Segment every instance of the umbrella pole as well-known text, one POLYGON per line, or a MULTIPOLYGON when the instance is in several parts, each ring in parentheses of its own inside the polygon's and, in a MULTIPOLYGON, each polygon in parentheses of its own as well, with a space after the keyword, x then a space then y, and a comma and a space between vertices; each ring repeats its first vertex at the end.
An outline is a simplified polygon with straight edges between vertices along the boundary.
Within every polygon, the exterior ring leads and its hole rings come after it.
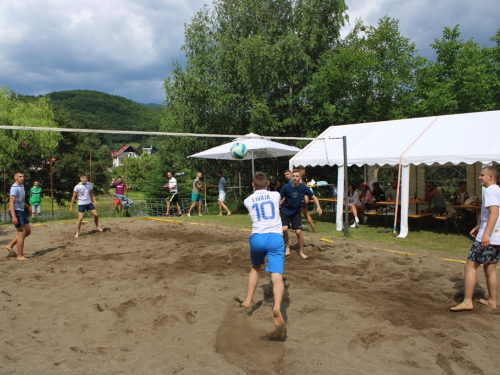
MULTIPOLYGON (((252 180, 253 182, 254 174, 255 174, 254 167, 254 156, 252 153, 252 180)), ((255 187, 253 187, 253 191, 255 192, 255 187)))

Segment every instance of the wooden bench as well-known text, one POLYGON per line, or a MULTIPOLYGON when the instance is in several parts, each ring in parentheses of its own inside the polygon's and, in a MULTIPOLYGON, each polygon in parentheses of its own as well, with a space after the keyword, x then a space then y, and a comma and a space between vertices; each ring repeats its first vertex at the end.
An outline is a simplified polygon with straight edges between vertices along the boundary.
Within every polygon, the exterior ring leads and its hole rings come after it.
POLYGON ((368 211, 363 213, 365 214, 364 215, 368 217, 374 217, 375 219, 375 228, 378 228, 378 216, 384 214, 384 212, 380 211, 368 211))
POLYGON ((440 221, 445 222, 446 228, 446 233, 448 236, 449 232, 449 227, 448 222, 449 220, 458 219, 458 215, 454 214, 449 214, 451 215, 441 215, 435 216, 435 220, 436 219, 440 221))
POLYGON ((416 219, 417 221, 417 228, 418 228, 417 232, 421 231, 420 230, 420 219, 424 217, 431 217, 436 215, 436 213, 422 213, 418 214, 414 214, 408 215, 408 219, 416 219))

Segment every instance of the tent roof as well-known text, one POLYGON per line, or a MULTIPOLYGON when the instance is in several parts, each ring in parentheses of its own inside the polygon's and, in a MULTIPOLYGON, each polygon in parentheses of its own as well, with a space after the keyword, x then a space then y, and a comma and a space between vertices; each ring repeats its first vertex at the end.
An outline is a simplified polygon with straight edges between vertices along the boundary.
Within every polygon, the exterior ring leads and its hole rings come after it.
POLYGON ((500 162, 500 111, 492 111, 388 121, 337 126, 330 127, 290 160, 294 166, 303 165, 343 165, 342 137, 346 135, 347 153, 347 165, 398 165, 400 161, 402 165, 461 163, 472 164, 476 162, 488 164, 494 161, 500 162))

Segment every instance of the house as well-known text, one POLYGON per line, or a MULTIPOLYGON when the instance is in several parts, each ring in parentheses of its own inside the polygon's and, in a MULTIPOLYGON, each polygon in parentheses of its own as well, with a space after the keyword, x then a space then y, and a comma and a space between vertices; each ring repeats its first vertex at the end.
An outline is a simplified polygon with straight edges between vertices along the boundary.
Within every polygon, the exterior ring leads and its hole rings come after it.
POLYGON ((112 151, 113 165, 114 168, 124 164, 124 160, 123 159, 127 157, 139 158, 141 156, 129 145, 124 145, 120 150, 116 151, 112 151))
POLYGON ((147 154, 151 155, 157 151, 156 147, 154 146, 150 146, 152 147, 143 147, 143 153, 147 153, 147 154))

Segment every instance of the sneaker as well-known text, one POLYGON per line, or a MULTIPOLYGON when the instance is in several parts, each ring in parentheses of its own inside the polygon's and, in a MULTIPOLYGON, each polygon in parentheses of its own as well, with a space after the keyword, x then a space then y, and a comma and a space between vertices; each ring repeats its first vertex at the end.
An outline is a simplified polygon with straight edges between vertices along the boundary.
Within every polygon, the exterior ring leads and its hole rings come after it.
POLYGON ((166 213, 162 216, 167 217, 171 216, 167 213, 166 213))
POLYGON ((184 215, 181 213, 179 213, 178 216, 181 217, 184 215))
POLYGON ((359 224, 356 222, 355 222, 351 225, 349 226, 352 228, 359 228, 359 224))
POLYGON ((366 217, 365 215, 362 220, 364 225, 365 224, 366 224, 368 219, 367 215, 366 217))

